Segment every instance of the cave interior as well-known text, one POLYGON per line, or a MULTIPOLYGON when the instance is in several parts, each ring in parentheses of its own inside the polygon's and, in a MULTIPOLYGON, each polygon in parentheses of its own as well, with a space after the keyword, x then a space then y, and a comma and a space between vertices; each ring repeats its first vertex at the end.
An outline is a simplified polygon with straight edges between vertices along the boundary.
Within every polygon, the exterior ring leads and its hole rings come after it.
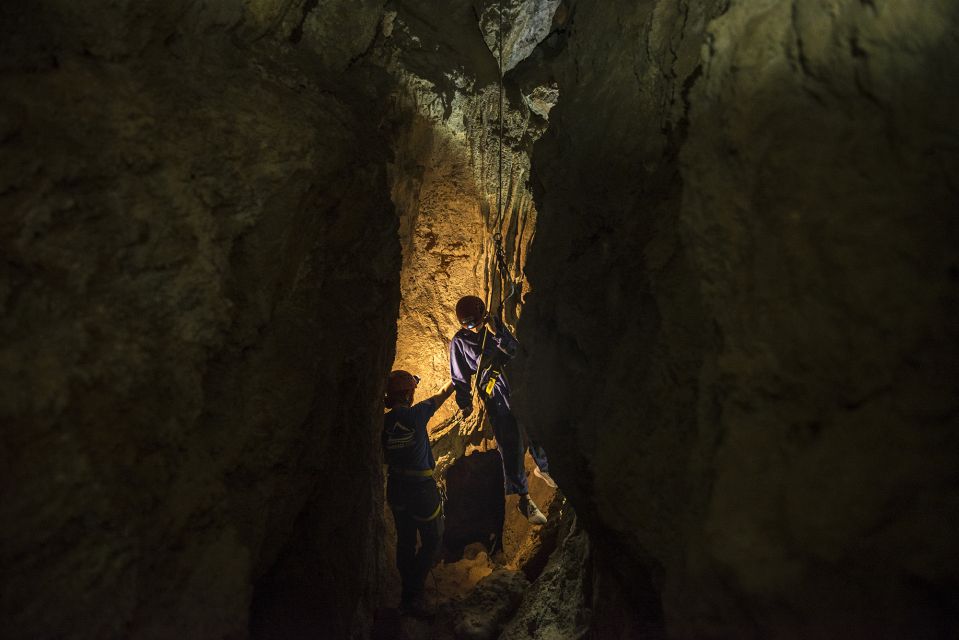
POLYGON ((959 77, 959 4, 949 0, 65 0, 5 0, 0 6, 0 349, 2 638, 533 640, 949 640, 959 637, 959 77), (524 460, 532 497, 549 520, 534 526, 503 491, 503 464, 483 406, 466 418, 449 399, 428 423, 436 479, 447 499, 445 542, 425 585, 433 617, 402 616, 381 438, 386 374, 399 368, 418 375, 417 399, 431 396, 448 381, 456 301, 479 295, 517 337, 520 350, 506 368, 516 419, 548 451, 554 490, 524 460))

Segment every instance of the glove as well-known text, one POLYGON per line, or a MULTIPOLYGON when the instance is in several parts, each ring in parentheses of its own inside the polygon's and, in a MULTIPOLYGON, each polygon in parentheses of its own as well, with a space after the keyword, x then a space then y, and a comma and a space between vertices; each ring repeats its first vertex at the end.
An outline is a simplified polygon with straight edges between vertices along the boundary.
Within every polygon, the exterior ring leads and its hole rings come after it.
POLYGON ((467 406, 468 407, 462 409, 462 418, 465 418, 464 419, 468 417, 472 414, 473 410, 473 405, 471 404, 467 406))

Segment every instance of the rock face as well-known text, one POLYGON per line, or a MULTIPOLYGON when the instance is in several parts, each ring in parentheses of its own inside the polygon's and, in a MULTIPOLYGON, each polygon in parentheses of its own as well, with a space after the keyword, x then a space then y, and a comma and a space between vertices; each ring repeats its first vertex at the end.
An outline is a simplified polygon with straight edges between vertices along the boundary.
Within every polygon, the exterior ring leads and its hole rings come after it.
POLYGON ((458 460, 445 475, 445 487, 447 499, 445 510, 444 548, 455 557, 459 557, 467 545, 478 542, 488 548, 501 545, 504 521, 503 477, 501 456, 495 451, 473 453, 458 460))
POLYGON ((549 34, 553 26, 555 15, 563 0, 476 0, 474 4, 483 38, 492 54, 498 62, 501 48, 503 57, 502 68, 507 72, 513 69, 531 54, 535 49, 549 34))
POLYGON ((954 635, 959 562, 951 523, 959 519, 955 470, 959 461, 957 406, 959 243, 956 136, 957 14, 951 2, 689 2, 662 0, 655 2, 573 3, 567 48, 550 60, 562 96, 550 115, 550 128, 535 148, 533 167, 540 223, 527 265, 531 286, 519 330, 526 361, 520 416, 551 451, 554 473, 593 537, 607 588, 633 602, 649 600, 648 585, 664 607, 641 607, 639 623, 660 624, 673 638, 933 638, 954 635))
MULTIPOLYGON (((508 269, 523 291, 503 311, 524 346, 510 373, 520 420, 546 448, 568 504, 532 479, 533 497, 557 519, 574 506, 590 539, 569 537, 506 637, 591 633, 596 638, 934 638, 955 636, 959 561, 953 532, 957 514, 959 295, 957 12, 950 0, 670 0, 587 2, 548 0, 92 0, 8 0, 0 5, 0 415, 2 615, 6 634, 28 637, 362 637, 388 584, 379 431, 382 381, 391 364, 423 374, 423 395, 445 383, 453 304, 465 292, 502 296, 491 240, 501 233, 508 269), (507 13, 502 215, 498 210, 499 86, 495 41, 500 5, 507 13)), ((477 624, 459 633, 495 636, 527 586, 523 574, 500 571, 474 599, 477 624)), ((534 531, 506 504, 503 559, 535 578, 558 527, 534 531)), ((452 423, 452 402, 436 420, 441 465, 489 443, 468 423, 452 423)))
MULTIPOLYGON (((421 377, 420 393, 423 397, 437 391, 449 378, 448 343, 457 329, 454 304, 465 294, 496 300, 500 299, 500 279, 494 263, 494 235, 500 232, 511 277, 522 282, 527 250, 535 228, 536 216, 528 186, 530 148, 545 126, 545 120, 531 112, 515 91, 504 97, 502 216, 497 209, 500 158, 498 70, 484 39, 470 1, 415 0, 398 4, 389 29, 377 43, 371 56, 389 70, 397 83, 395 159, 391 166, 393 194, 401 224, 400 233, 404 252, 401 311, 398 320, 397 356, 394 367, 408 369, 421 377), (425 21, 423 16, 443 13, 443 22, 425 21)), ((456 411, 455 403, 451 400, 437 413, 432 429, 456 411)), ((507 308, 507 320, 517 321, 516 297, 507 308)), ((515 12, 531 10, 522 3, 508 3, 515 12)))
MULTIPOLYGON (((449 342, 457 329, 454 308, 458 298, 471 293, 498 302, 504 289, 495 265, 493 236, 501 233, 503 251, 512 278, 524 289, 523 267, 536 224, 536 213, 528 186, 530 149, 545 127, 545 120, 532 111, 510 82, 504 98, 502 216, 497 207, 500 165, 499 90, 496 65, 484 40, 484 9, 466 1, 439 3, 435 0, 399 2, 370 55, 387 69, 398 85, 394 99, 395 153, 390 172, 403 249, 401 295, 395 367, 420 375, 419 397, 428 397, 449 380, 449 342), (443 13, 443 22, 423 18, 443 13)), ((448 547, 454 555, 471 540, 488 544, 491 534, 506 553, 500 560, 518 567, 532 560, 531 574, 540 571, 555 541, 555 530, 542 533, 529 525, 511 500, 503 515, 502 474, 498 453, 483 455, 487 462, 471 470, 463 455, 496 447, 477 427, 484 419, 480 401, 476 399, 477 412, 467 421, 450 421, 458 406, 450 399, 430 422, 438 478, 448 491, 448 547)), ((527 17, 513 26, 526 32, 527 48, 512 54, 518 62, 530 52, 532 39, 545 37, 556 3, 506 2, 507 10, 527 17)), ((545 511, 552 509, 555 493, 533 479, 534 497, 545 511)), ((514 325, 521 311, 517 294, 504 305, 504 318, 514 325)))
POLYGON ((561 544, 550 560, 542 574, 533 584, 524 597, 521 607, 502 632, 500 640, 569 640, 589 637, 593 589, 590 581, 593 575, 590 564, 589 539, 583 530, 574 526, 563 531, 561 544))
MULTIPOLYGON (((484 290, 484 265, 488 257, 483 241, 486 236, 485 221, 479 205, 480 197, 468 160, 465 136, 456 136, 437 123, 418 118, 401 128, 394 171, 393 192, 402 225, 401 229, 404 251, 404 262, 401 281, 402 303, 397 325, 398 331, 397 353, 394 368, 408 370, 421 378, 418 394, 423 398, 435 393, 450 379, 448 343, 458 328, 454 311, 456 302, 464 295, 482 294, 484 290)), ((449 400, 438 412, 432 424, 438 424, 457 410, 454 400, 449 400)))
MULTIPOLYGON (((0 287, 4 334, 0 362, 7 495, 3 503, 4 619, 27 635, 172 635, 296 637, 322 629, 336 637, 362 631, 384 580, 382 502, 377 407, 398 327, 398 366, 418 370, 429 393, 445 381, 453 304, 460 295, 497 289, 489 238, 501 231, 513 274, 518 279, 536 220, 527 188, 528 150, 545 123, 516 98, 507 98, 504 216, 492 207, 497 171, 490 120, 498 105, 496 63, 486 46, 473 3, 414 0, 399 3, 292 0, 93 3, 82 10, 60 0, 6 3, 0 11, 0 153, 0 201, 10 214, 0 230, 5 256, 0 287), (397 314, 399 287, 405 304, 397 314)), ((518 62, 544 32, 543 8, 520 3, 509 9, 527 16, 511 55, 518 62)))
POLYGON ((374 89, 372 75, 347 82, 336 73, 366 47, 378 23, 365 9, 336 24, 357 36, 337 50, 318 54, 295 40, 328 39, 324 19, 301 6, 293 28, 280 3, 123 2, 5 2, 0 10, 0 238, 4 258, 0 271, 0 420, 2 424, 2 608, 5 629, 23 637, 245 637, 252 598, 256 616, 270 616, 270 589, 288 581, 276 559, 292 557, 322 571, 310 577, 316 598, 310 603, 331 634, 341 636, 364 617, 378 587, 380 521, 370 516, 381 503, 378 440, 380 383, 392 359, 400 258, 378 114, 361 92, 374 89), (294 551, 288 545, 308 523, 310 543, 294 551))
POLYGON ((459 606, 460 619, 454 630, 456 640, 492 640, 498 637, 504 624, 519 606, 529 582, 522 573, 498 568, 481 580, 473 591, 459 606))

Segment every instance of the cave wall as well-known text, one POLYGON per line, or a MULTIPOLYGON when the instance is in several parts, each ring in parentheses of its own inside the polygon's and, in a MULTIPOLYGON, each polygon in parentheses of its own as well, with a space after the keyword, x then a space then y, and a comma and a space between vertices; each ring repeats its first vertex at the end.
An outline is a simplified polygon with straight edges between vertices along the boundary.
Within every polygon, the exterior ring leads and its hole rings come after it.
MULTIPOLYGON (((404 256, 401 280, 401 305, 397 325, 397 350, 393 368, 408 370, 421 378, 419 397, 424 398, 438 391, 450 379, 448 342, 458 329, 454 309, 460 296, 483 292, 487 252, 484 245, 485 223, 463 136, 456 137, 439 123, 413 115, 408 125, 401 127, 392 169, 393 198, 400 218, 404 256)), ((447 401, 431 422, 437 424, 457 410, 455 402, 447 401)))
MULTIPOLYGON (((393 156, 390 173, 403 250, 402 290, 395 368, 407 369, 421 377, 420 392, 423 397, 436 391, 449 379, 448 344, 458 328, 454 310, 459 297, 470 294, 498 298, 501 285, 493 263, 493 234, 502 232, 507 259, 514 278, 522 280, 527 249, 535 228, 535 210, 528 180, 532 143, 545 129, 545 119, 530 110, 514 87, 504 99, 503 215, 499 217, 496 198, 499 166, 499 97, 494 35, 498 22, 490 23, 490 2, 419 0, 397 2, 370 56, 394 78, 397 88, 392 100, 393 156), (442 14, 442 22, 428 18, 442 14)), ((511 57, 520 61, 544 34, 542 23, 548 27, 556 3, 514 1, 506 4, 517 23, 507 30, 511 57)), ((431 425, 436 426, 457 410, 451 401, 439 410, 431 425)), ((518 297, 509 306, 507 318, 515 324, 518 297)))
POLYGON ((383 80, 357 63, 377 31, 382 3, 238 2, 46 2, 5 2, 0 9, 0 237, 4 259, 0 265, 0 420, 2 424, 2 605, 5 637, 246 637, 255 582, 272 571, 279 558, 299 553, 323 571, 311 579, 327 585, 315 605, 332 635, 345 636, 373 602, 384 559, 378 545, 383 522, 371 516, 382 503, 378 431, 381 384, 393 356, 400 256, 386 167, 388 156, 376 95, 383 80), (310 544, 291 552, 299 523, 310 522, 310 544))
MULTIPOLYGON (((418 397, 428 397, 449 380, 448 342, 459 328, 454 311, 457 300, 468 293, 498 300, 502 286, 493 262, 493 234, 502 232, 504 250, 512 277, 520 282, 519 290, 529 289, 522 271, 536 225, 536 212, 528 181, 532 143, 545 130, 546 118, 530 108, 513 76, 507 74, 504 101, 503 172, 503 216, 496 210, 499 166, 499 88, 495 54, 496 2, 406 0, 392 4, 369 57, 388 71, 397 85, 390 99, 389 118, 393 132, 390 180, 400 227, 403 261, 394 369, 406 369, 421 376, 418 397)), ((463 456, 496 448, 489 429, 483 432, 484 412, 479 401, 474 415, 463 421, 448 421, 459 409, 450 398, 428 424, 437 465, 436 476, 440 483, 471 465, 463 456)), ((531 566, 538 573, 555 543, 556 529, 531 527, 516 507, 516 499, 505 500, 505 519, 501 505, 486 517, 505 523, 496 528, 504 553, 497 559, 515 566, 531 566)), ((505 4, 514 22, 507 28, 507 56, 518 61, 528 55, 537 38, 544 38, 557 3, 528 0, 514 0, 505 4)), ((560 511, 561 499, 541 481, 531 477, 534 499, 551 517, 560 511)), ((481 473, 470 474, 469 489, 503 485, 501 466, 484 465, 481 473)), ((458 519, 478 512, 456 506, 460 491, 450 488, 450 534, 457 538, 458 519)), ((520 294, 506 304, 505 319, 514 325, 521 311, 520 294)), ((538 77, 526 78, 522 91, 535 91, 538 77)))
POLYGON ((946 0, 738 0, 587 3, 525 0, 507 2, 507 214, 492 221, 496 106, 492 1, 196 0, 73 3, 11 0, 0 6, 0 243, 0 389, 4 627, 26 637, 244 637, 253 602, 253 632, 265 637, 296 595, 334 637, 362 632, 385 575, 378 426, 381 385, 399 329, 396 365, 426 372, 426 393, 443 383, 452 307, 464 288, 492 288, 489 234, 499 230, 526 297, 506 311, 519 324, 522 355, 512 368, 521 421, 548 447, 554 470, 592 539, 587 566, 596 637, 837 637, 938 637, 954 629, 958 559, 949 524, 956 519, 956 193, 956 12, 946 0))
POLYGON ((948 1, 663 1, 571 4, 564 49, 546 61, 561 95, 532 159, 539 223, 526 268, 532 288, 519 329, 524 348, 520 416, 545 443, 558 479, 594 541, 599 601, 624 603, 601 637, 634 637, 639 632, 682 638, 933 638, 955 634, 959 559, 950 524, 957 519, 957 282, 957 125, 957 10, 948 1))

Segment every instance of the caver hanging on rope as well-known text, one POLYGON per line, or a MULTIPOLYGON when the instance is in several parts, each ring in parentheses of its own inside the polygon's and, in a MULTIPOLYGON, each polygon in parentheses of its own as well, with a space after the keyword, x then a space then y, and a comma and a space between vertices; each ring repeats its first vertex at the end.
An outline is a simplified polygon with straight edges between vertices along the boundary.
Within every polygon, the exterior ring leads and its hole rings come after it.
MULTIPOLYGON (((503 222, 503 173, 504 105, 503 58, 504 8, 501 0, 499 7, 499 37, 498 41, 499 61, 499 139, 498 162, 497 216, 494 226, 503 222)), ((486 312, 487 306, 481 299, 475 296, 466 296, 457 303, 456 312, 458 321, 464 329, 472 329, 485 323, 487 316, 486 312)), ((498 232, 493 235, 494 249, 493 253, 497 269, 502 278, 503 284, 510 282, 510 293, 496 305, 496 315, 502 323, 503 307, 516 293, 518 285, 510 278, 502 243, 502 235, 498 232)), ((461 412, 444 421, 437 429, 441 431, 469 416, 472 411, 472 404, 467 408, 462 408, 461 412)), ((492 382, 484 386, 485 394, 488 398, 502 371, 503 362, 496 362, 496 375, 492 382)), ((480 352, 484 354, 488 332, 484 330, 480 352)), ((484 371, 494 362, 484 362, 480 365, 484 371)), ((488 207, 483 206, 484 214, 488 221, 488 207)), ((477 375, 475 381, 477 386, 481 376, 477 375)), ((474 396, 478 390, 475 385, 473 391, 474 396)))
MULTIPOLYGON (((502 225, 504 220, 503 199, 503 144, 505 136, 504 105, 505 101, 504 80, 504 40, 505 26, 504 22, 505 8, 502 0, 499 4, 498 46, 499 98, 498 180, 497 191, 497 217, 496 224, 502 225)), ((480 351, 481 357, 476 376, 474 390, 478 389, 480 382, 488 369, 490 374, 483 386, 484 397, 488 399, 491 395, 497 381, 501 376, 506 362, 514 353, 505 354, 498 348, 491 359, 487 356, 486 343, 489 331, 484 331, 483 340, 480 351)), ((503 321, 503 310, 506 302, 514 296, 517 289, 516 284, 510 276, 502 243, 502 233, 496 232, 493 237, 494 245, 494 260, 502 281, 500 289, 501 294, 507 282, 510 282, 510 293, 497 304, 495 317, 501 325, 503 321)))
MULTIPOLYGON (((464 417, 470 415, 476 395, 482 399, 503 464, 506 494, 519 494, 518 507, 532 524, 546 524, 546 518, 530 498, 524 463, 525 451, 529 450, 536 462, 540 477, 552 482, 548 472, 548 462, 542 449, 526 439, 526 435, 512 413, 510 402, 510 386, 503 372, 506 362, 517 353, 518 343, 503 321, 503 307, 516 294, 517 286, 510 275, 501 233, 493 234, 493 278, 502 278, 500 287, 492 286, 490 305, 485 305, 477 296, 464 296, 457 305, 457 317, 463 328, 455 334, 450 343, 450 373, 456 392, 456 401, 464 417), (499 301, 493 301, 492 296, 499 296, 499 301)), ((499 40, 500 82, 500 101, 499 180, 497 196, 498 215, 493 228, 503 228, 503 143, 505 135, 504 125, 503 52, 503 7, 501 2, 499 40)))
POLYGON ((547 520, 528 496, 529 491, 524 464, 524 455, 528 448, 536 463, 542 478, 548 478, 548 462, 543 451, 533 443, 527 443, 524 433, 511 411, 511 389, 503 370, 506 363, 517 351, 518 343, 511 333, 502 323, 498 323, 476 296, 465 296, 457 306, 463 328, 454 335, 450 343, 450 376, 456 391, 456 401, 464 417, 471 414, 475 398, 479 396, 493 430, 493 435, 503 463, 507 494, 516 494, 520 496, 519 508, 533 524, 544 524, 547 520), (483 324, 476 324, 477 316, 483 317, 483 324))
MULTIPOLYGON (((504 223, 504 154, 505 124, 504 111, 505 101, 504 62, 505 6, 503 0, 499 2, 498 21, 498 69, 499 73, 498 110, 499 122, 497 200, 497 217, 493 224, 494 228, 504 223)), ((512 279, 503 244, 503 234, 497 231, 493 236, 493 259, 495 263, 495 272, 499 274, 501 281, 499 288, 491 287, 491 292, 499 290, 501 298, 494 308, 493 299, 485 308, 493 312, 494 323, 504 326, 504 310, 507 303, 515 296, 519 289, 517 282, 512 279), (502 296, 508 285, 509 292, 502 296)), ((502 376, 505 364, 515 354, 496 349, 492 356, 488 355, 486 347, 489 331, 484 331, 480 347, 481 359, 473 386, 474 394, 480 390, 484 399, 488 399, 491 395, 498 379, 502 376), (481 378, 484 382, 481 389, 479 387, 481 378)), ((469 300, 468 304, 475 307, 476 303, 483 304, 481 300, 474 296, 466 296, 457 304, 457 315, 463 328, 471 329, 486 322, 486 318, 474 317, 471 322, 464 322, 465 316, 460 315, 460 305, 469 300)), ((464 411, 463 418, 470 414, 464 411)))
MULTIPOLYGON (((474 331, 482 335, 479 346, 480 361, 478 365, 473 389, 475 394, 478 389, 483 400, 489 399, 507 361, 515 355, 515 340, 504 341, 500 333, 501 319, 497 321, 492 314, 488 313, 482 300, 475 296, 469 295, 460 299, 456 306, 457 318, 464 330, 474 331), (495 337, 496 349, 487 349, 491 335, 495 337)), ((467 410, 464 416, 470 414, 467 410)))

